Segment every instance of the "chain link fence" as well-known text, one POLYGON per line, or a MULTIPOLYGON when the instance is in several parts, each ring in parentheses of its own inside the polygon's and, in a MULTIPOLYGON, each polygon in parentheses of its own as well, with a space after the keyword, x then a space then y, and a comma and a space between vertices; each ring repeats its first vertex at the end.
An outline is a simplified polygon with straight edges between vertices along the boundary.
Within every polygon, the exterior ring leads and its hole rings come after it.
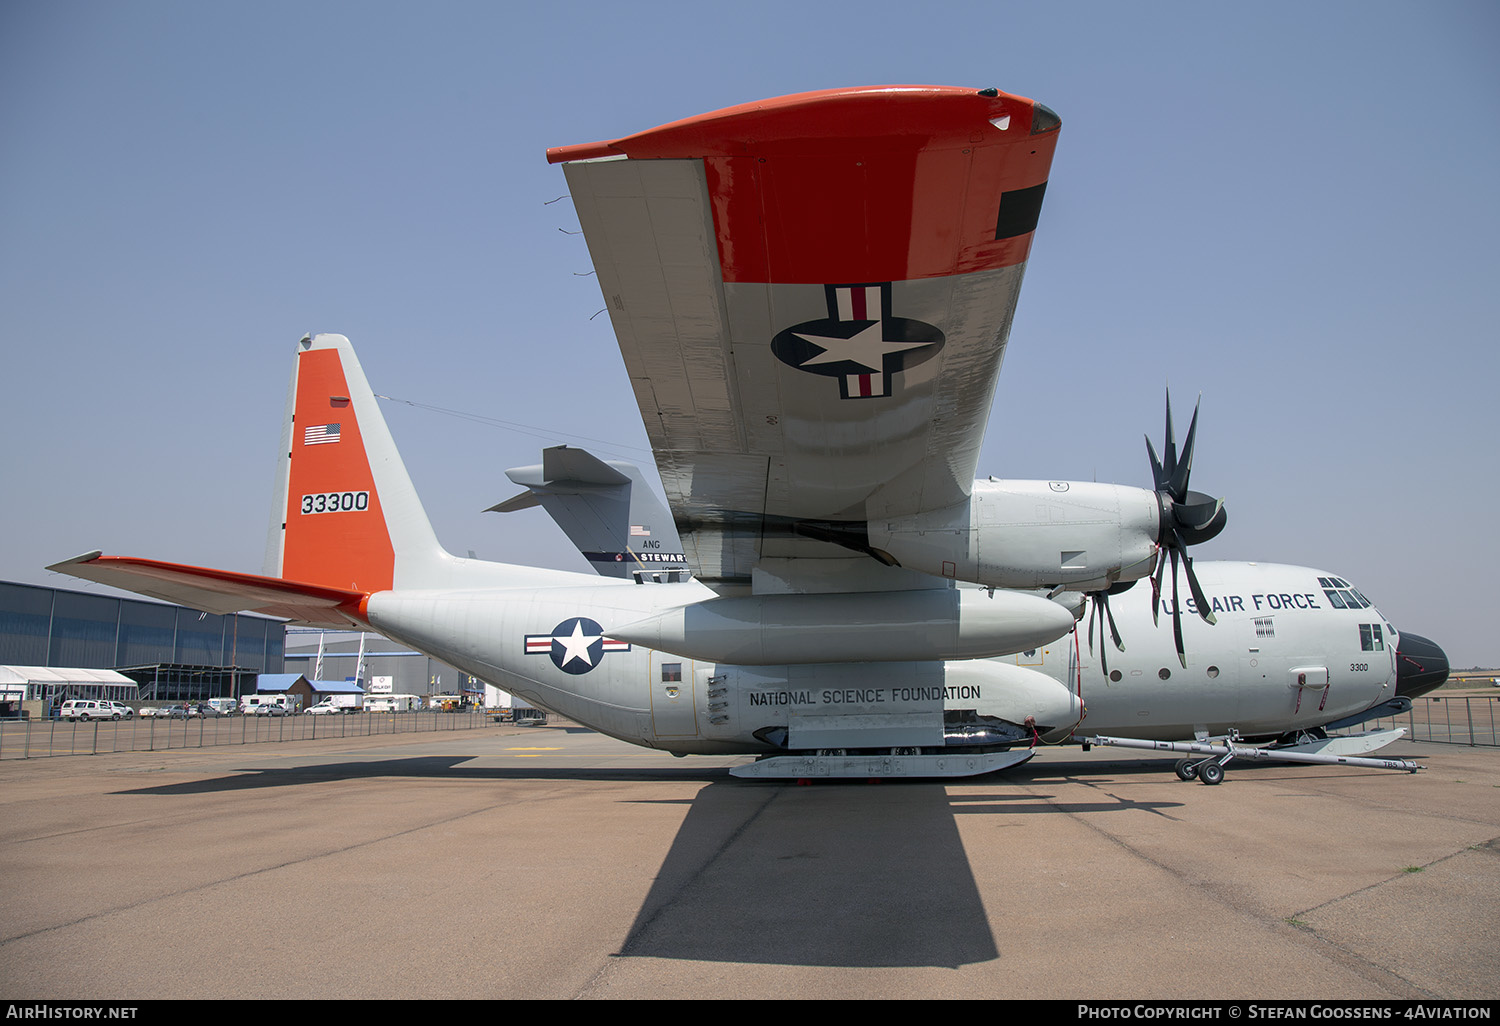
POLYGON ((432 710, 386 713, 366 712, 331 715, 239 715, 178 718, 138 717, 127 720, 12 720, 0 722, 0 760, 206 747, 230 745, 476 729, 493 723, 495 713, 473 708, 454 712, 432 710))
MULTIPOLYGON (((456 712, 426 711, 325 715, 191 717, 187 719, 151 717, 117 721, 95 720, 0 720, 0 760, 205 747, 213 746, 476 729, 494 722, 495 712, 472 708, 456 712)), ((1469 746, 1500 747, 1500 696, 1431 696, 1416 699, 1411 710, 1400 715, 1368 721, 1351 731, 1405 727, 1408 740, 1469 746)))

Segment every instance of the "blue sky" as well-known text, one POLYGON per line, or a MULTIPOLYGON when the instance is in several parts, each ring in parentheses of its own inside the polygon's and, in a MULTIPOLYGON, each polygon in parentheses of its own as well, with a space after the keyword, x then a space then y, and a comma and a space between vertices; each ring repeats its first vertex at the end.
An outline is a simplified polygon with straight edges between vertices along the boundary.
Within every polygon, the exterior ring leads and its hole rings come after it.
POLYGON ((1062 135, 979 470, 986 475, 1150 483, 1143 434, 1161 439, 1163 388, 1172 385, 1182 430, 1195 395, 1204 395, 1194 486, 1228 498, 1230 527, 1195 556, 1311 564, 1347 576, 1399 626, 1437 639, 1458 666, 1500 664, 1496 382, 1500 333, 1500 8, 1493 3, 571 4, 526 11, 497 3, 122 3, 13 0, 0 6, 0 332, 7 430, 0 451, 0 579, 82 587, 41 567, 90 548, 244 570, 261 569, 279 424, 295 340, 308 330, 350 335, 377 392, 470 417, 390 403, 386 413, 440 537, 453 552, 582 569, 582 561, 539 510, 503 516, 480 511, 515 491, 502 473, 561 441, 650 465, 642 428, 594 279, 571 207, 545 148, 614 137, 735 103, 818 88, 888 83, 994 86, 1043 101, 1063 117, 1062 135))

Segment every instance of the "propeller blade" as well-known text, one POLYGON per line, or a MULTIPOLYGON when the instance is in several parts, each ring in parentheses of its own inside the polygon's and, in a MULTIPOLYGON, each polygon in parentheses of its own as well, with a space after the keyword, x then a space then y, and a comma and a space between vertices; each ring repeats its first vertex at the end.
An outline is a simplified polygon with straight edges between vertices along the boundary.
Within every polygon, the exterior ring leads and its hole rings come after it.
POLYGON ((1201 618, 1211 625, 1216 624, 1216 616, 1211 610, 1211 606, 1202 590, 1192 566, 1192 562, 1184 548, 1183 557, 1190 590, 1201 618))
POLYGON ((1175 475, 1178 458, 1171 413, 1170 391, 1168 387, 1166 391, 1166 399, 1164 468, 1168 481, 1175 475))
POLYGON ((1174 546, 1170 551, 1172 567, 1173 615, 1173 626, 1175 646, 1182 668, 1186 670, 1185 652, 1182 635, 1181 624, 1181 608, 1178 593, 1177 573, 1178 553, 1174 546))
POLYGON ((1167 478, 1164 468, 1148 436, 1146 436, 1146 442, 1153 475, 1154 487, 1159 491, 1166 486, 1167 478))
MULTIPOLYGON (((1100 592, 1100 597, 1103 607, 1104 616, 1109 626, 1113 642, 1118 650, 1122 652, 1125 650, 1122 639, 1112 615, 1108 597, 1108 591, 1100 592)), ((1101 625, 1101 651, 1103 642, 1103 631, 1101 625)))
POLYGON ((1181 455, 1173 471, 1169 485, 1169 491, 1174 500, 1180 502, 1186 499, 1188 492, 1187 487, 1191 469, 1198 415, 1198 405, 1196 405, 1190 423, 1190 427, 1182 449, 1181 455))
POLYGON ((1165 553, 1159 548, 1157 555, 1157 567, 1152 581, 1153 601, 1152 611, 1153 615, 1153 627, 1159 626, 1159 614, 1162 591, 1162 577, 1166 562, 1165 553))

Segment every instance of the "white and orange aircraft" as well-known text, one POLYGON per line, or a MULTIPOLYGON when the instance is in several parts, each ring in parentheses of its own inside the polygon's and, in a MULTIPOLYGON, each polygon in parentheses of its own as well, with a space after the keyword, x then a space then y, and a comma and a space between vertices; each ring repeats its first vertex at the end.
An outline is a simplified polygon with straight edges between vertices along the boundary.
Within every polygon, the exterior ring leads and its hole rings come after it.
POLYGON ((328 334, 300 340, 286 415, 270 565, 265 576, 88 553, 50 569, 214 612, 252 610, 304 623, 374 630, 605 734, 676 753, 761 755, 735 772, 747 776, 970 775, 1025 760, 1035 744, 1081 736, 1086 686, 1090 732, 1109 708, 1133 738, 1293 734, 1366 713, 1397 698, 1407 640, 1330 574, 1268 567, 1196 573, 1186 549, 1223 529, 1223 502, 1188 489, 1196 418, 1179 455, 1170 421, 1151 490, 1083 482, 974 480, 977 456, 1061 122, 1046 106, 992 90, 888 86, 803 94, 716 112, 614 141, 548 151, 563 165, 661 473, 689 575, 653 569, 610 578, 452 557, 437 541, 348 339, 328 334), (1139 599, 1143 662, 1103 664, 1103 624, 1118 634, 1108 597, 1155 573, 1139 599), (1087 595, 1101 620, 1101 665, 1072 641, 1087 595), (1170 663, 1146 642, 1160 604, 1174 624, 1170 663), (1188 647, 1176 588, 1180 559, 1191 596, 1188 647))

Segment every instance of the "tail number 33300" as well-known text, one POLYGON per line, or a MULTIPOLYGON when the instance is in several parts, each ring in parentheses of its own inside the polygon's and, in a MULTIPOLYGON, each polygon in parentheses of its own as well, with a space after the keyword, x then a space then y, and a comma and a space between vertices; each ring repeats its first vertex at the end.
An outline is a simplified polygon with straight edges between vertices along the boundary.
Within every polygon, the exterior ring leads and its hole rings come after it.
POLYGON ((309 514, 354 511, 366 511, 369 506, 369 491, 335 492, 308 494, 301 497, 301 514, 309 514))

